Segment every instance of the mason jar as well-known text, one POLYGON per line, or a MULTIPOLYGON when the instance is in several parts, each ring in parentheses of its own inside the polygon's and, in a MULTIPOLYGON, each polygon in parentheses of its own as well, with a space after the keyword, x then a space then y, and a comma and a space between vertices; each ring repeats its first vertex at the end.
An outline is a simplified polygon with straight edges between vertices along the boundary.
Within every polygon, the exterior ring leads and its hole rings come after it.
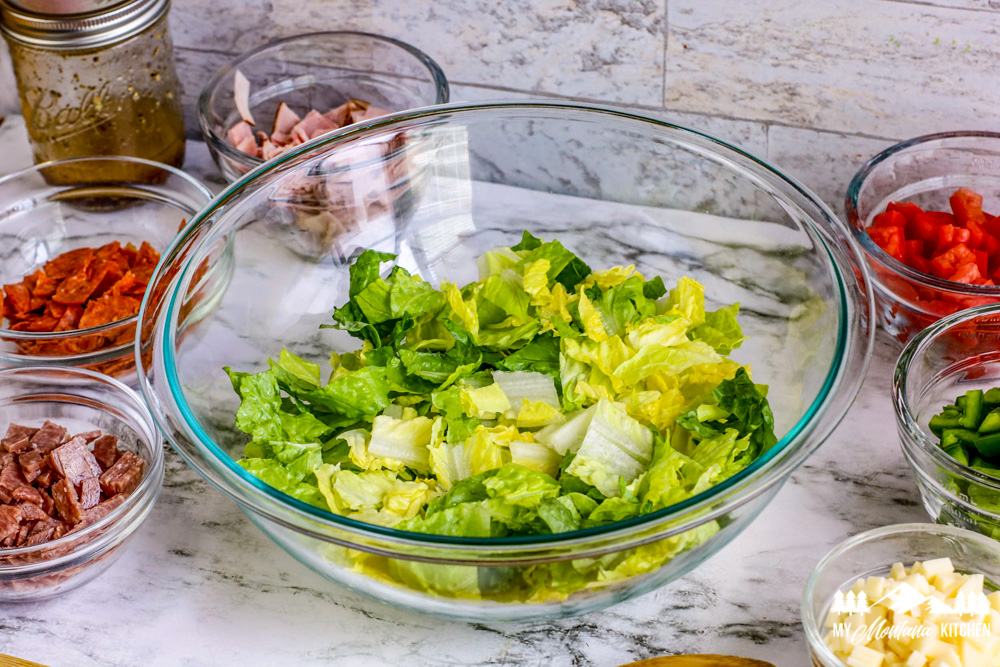
MULTIPOLYGON (((99 155, 120 155, 144 158, 174 166, 183 164, 185 141, 179 83, 175 69, 172 44, 167 24, 168 0, 0 0, 0 27, 9 45, 22 109, 36 162, 99 155)), ((60 174, 68 180, 76 180, 73 174, 60 174)), ((93 178, 94 174, 79 174, 79 178, 93 178)))

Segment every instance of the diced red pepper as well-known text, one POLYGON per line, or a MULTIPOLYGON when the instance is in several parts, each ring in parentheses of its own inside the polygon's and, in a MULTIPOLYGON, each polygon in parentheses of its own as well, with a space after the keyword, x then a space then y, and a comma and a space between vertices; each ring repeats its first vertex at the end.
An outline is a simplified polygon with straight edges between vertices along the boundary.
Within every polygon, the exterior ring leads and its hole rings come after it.
POLYGON ((975 262, 969 262, 959 266, 953 274, 947 279, 958 282, 970 284, 983 279, 975 262))
POLYGON ((986 221, 982 209, 983 199, 982 195, 965 188, 954 191, 949 200, 952 210, 961 225, 965 225, 971 221, 981 224, 986 221))
POLYGON ((976 260, 976 264, 981 275, 989 275, 989 258, 987 252, 982 250, 973 250, 976 260))
POLYGON ((900 261, 904 261, 903 247, 903 243, 905 239, 903 227, 897 226, 878 226, 867 228, 868 233, 872 240, 887 253, 900 261))
POLYGON ((905 227, 907 222, 905 216, 898 212, 888 210, 877 215, 873 219, 872 226, 905 227))
POLYGON ((907 222, 915 222, 917 215, 923 212, 919 206, 911 202, 904 203, 890 202, 886 207, 887 212, 899 212, 906 218, 907 222))
POLYGON ((938 228, 943 225, 948 224, 953 224, 954 218, 951 214, 935 212, 922 212, 916 215, 914 225, 913 235, 931 244, 936 244, 938 236, 938 228))
POLYGON ((970 235, 969 230, 951 225, 941 225, 938 229, 937 245, 936 249, 939 254, 958 244, 963 244, 969 241, 970 235))

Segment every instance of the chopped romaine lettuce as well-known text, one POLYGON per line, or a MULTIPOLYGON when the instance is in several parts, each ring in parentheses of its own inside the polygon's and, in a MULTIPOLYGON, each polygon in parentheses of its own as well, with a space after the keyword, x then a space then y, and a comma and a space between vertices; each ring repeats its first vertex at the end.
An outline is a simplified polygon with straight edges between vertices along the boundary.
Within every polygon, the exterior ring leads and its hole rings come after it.
MULTIPOLYGON (((443 283, 438 289, 394 263, 394 255, 365 250, 350 268, 349 300, 333 312, 333 325, 364 342, 355 352, 332 353, 326 382, 322 366, 285 349, 258 374, 226 370, 241 401, 235 425, 250 437, 239 464, 249 473, 294 498, 345 517, 407 531, 448 536, 483 538, 586 530, 660 510, 697 495, 746 468, 777 442, 765 387, 752 382, 746 369, 727 357, 744 341, 736 304, 706 312, 702 285, 681 277, 669 292, 659 276, 648 280, 631 265, 596 271, 558 241, 546 242, 525 232, 517 245, 488 252, 479 259, 480 280, 464 287, 443 283)), ((476 568, 405 562, 332 547, 330 554, 362 572, 440 595, 543 601, 651 571, 678 554, 711 538, 719 526, 712 522, 668 539, 601 558, 522 568, 476 568)))

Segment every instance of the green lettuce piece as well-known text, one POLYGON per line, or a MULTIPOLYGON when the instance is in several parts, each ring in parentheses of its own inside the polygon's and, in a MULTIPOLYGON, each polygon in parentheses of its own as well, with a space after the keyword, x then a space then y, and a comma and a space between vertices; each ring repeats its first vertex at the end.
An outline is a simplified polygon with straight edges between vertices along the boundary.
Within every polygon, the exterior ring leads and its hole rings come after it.
POLYGON ((303 444, 288 442, 279 442, 271 441, 268 446, 270 457, 283 465, 288 475, 298 481, 303 481, 316 468, 322 463, 322 447, 318 444, 303 444))
POLYGON ((388 396, 389 389, 384 368, 372 367, 366 367, 351 372, 319 389, 300 395, 304 400, 328 410, 354 419, 371 418, 385 410, 391 403, 388 396))
POLYGON ((653 434, 649 429, 630 416, 622 405, 602 399, 599 403, 575 458, 565 471, 598 488, 606 497, 620 496, 620 480, 629 485, 644 472, 652 456, 653 434))
POLYGON ((548 332, 535 337, 527 344, 496 363, 496 368, 508 371, 531 371, 559 377, 559 355, 560 349, 558 337, 548 332))
POLYGON ((500 468, 496 474, 485 479, 483 483, 489 497, 503 500, 508 505, 531 508, 537 508, 543 500, 559 496, 560 487, 557 481, 547 474, 529 469, 518 464, 510 463, 500 468))
POLYGON ((573 500, 566 496, 560 496, 555 498, 547 498, 540 503, 537 510, 539 518, 545 523, 551 533, 569 532, 580 529, 582 521, 581 514, 573 500))
POLYGON ((510 350, 522 347, 539 332, 541 325, 538 320, 532 320, 523 324, 515 326, 502 328, 481 328, 477 336, 478 341, 483 347, 495 350, 510 350))
POLYGON ((582 524, 584 528, 596 527, 635 517, 640 514, 640 504, 637 500, 620 497, 612 497, 603 501, 593 510, 582 524))
POLYGON ((396 260, 396 255, 365 249, 351 265, 349 269, 350 280, 349 297, 353 299, 369 285, 379 279, 382 263, 396 260))
MULTIPOLYGON (((567 290, 571 290, 592 272, 590 267, 572 252, 568 250, 557 240, 534 245, 522 261, 522 266, 541 259, 547 260, 549 264, 548 276, 550 280, 561 283, 567 290)), ((520 249, 515 245, 514 250, 520 249)), ((533 241, 529 244, 533 245, 533 241)))
POLYGON ((774 418, 766 398, 767 386, 754 384, 745 369, 741 367, 732 380, 725 380, 714 390, 713 394, 720 408, 731 413, 727 426, 735 428, 741 436, 750 435, 750 441, 756 457, 778 442, 774 430, 774 418))
POLYGON ((623 332, 627 324, 641 321, 656 315, 656 305, 654 300, 645 296, 645 282, 638 276, 631 276, 621 283, 605 291, 600 295, 597 305, 608 334, 617 335, 623 332))
POLYGON ((478 292, 478 309, 483 310, 483 302, 487 301, 500 310, 508 317, 515 318, 521 324, 533 319, 529 314, 530 296, 523 288, 516 274, 510 275, 504 273, 492 275, 482 282, 478 292))
POLYGON ((301 481, 276 459, 250 458, 243 458, 236 463, 263 482, 282 492, 306 503, 322 509, 329 509, 318 487, 301 481))
POLYGON ((739 304, 737 303, 705 314, 705 322, 689 331, 689 337, 693 340, 699 340, 708 344, 717 352, 722 355, 727 355, 739 347, 745 339, 737 319, 739 304))
POLYGON ((414 532, 459 537, 491 537, 491 513, 488 507, 482 502, 464 502, 445 507, 433 513, 428 512, 424 518, 416 517, 403 521, 395 527, 403 530, 409 530, 414 532))
POLYGON ((268 362, 281 388, 292 393, 314 390, 321 385, 320 369, 319 365, 305 360, 293 354, 286 349, 282 349, 277 362, 269 358, 268 362))
POLYGON ((445 299, 443 294, 421 278, 400 271, 394 275, 389 293, 389 309, 392 317, 397 318, 408 316, 417 316, 440 310, 444 305, 445 299))
POLYGON ((451 387, 445 390, 434 392, 432 396, 432 405, 444 418, 447 424, 447 441, 452 444, 463 442, 468 439, 475 430, 482 422, 478 419, 466 415, 463 409, 460 389, 456 387, 451 387))
POLYGON ((256 440, 263 441, 281 440, 284 435, 281 425, 280 416, 282 402, 276 378, 270 370, 255 374, 234 373, 227 366, 225 370, 235 386, 238 384, 237 392, 241 399, 241 403, 236 415, 236 427, 256 440))
POLYGON ((387 281, 381 278, 377 278, 360 292, 353 300, 369 323, 376 324, 386 322, 394 318, 391 306, 390 295, 391 286, 387 281))
POLYGON ((518 252, 523 251, 529 251, 534 250, 543 244, 542 240, 536 237, 526 230, 522 232, 522 238, 519 243, 511 247, 511 250, 518 252))

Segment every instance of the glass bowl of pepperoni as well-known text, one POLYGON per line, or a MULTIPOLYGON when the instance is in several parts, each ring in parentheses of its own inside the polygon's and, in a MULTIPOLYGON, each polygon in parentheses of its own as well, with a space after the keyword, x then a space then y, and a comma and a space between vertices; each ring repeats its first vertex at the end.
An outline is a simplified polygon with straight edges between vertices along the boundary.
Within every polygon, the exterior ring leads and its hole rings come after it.
POLYGON ((86 367, 135 384, 133 348, 136 316, 150 275, 159 261, 159 253, 167 247, 184 222, 211 200, 211 194, 199 181, 172 167, 132 157, 90 157, 43 163, 0 179, 0 354, 0 367, 20 367, 33 365, 86 367))
POLYGON ((864 252, 872 273, 878 320, 886 331, 901 343, 941 318, 967 308, 1000 301, 1000 133, 965 131, 926 135, 891 146, 868 161, 853 178, 846 197, 847 221, 864 252))
POLYGON ((82 586, 103 572, 125 552, 124 546, 149 514, 163 485, 163 452, 160 436, 144 403, 134 391, 110 377, 84 369, 49 367, 25 367, 0 370, 0 603, 43 600, 82 586))

